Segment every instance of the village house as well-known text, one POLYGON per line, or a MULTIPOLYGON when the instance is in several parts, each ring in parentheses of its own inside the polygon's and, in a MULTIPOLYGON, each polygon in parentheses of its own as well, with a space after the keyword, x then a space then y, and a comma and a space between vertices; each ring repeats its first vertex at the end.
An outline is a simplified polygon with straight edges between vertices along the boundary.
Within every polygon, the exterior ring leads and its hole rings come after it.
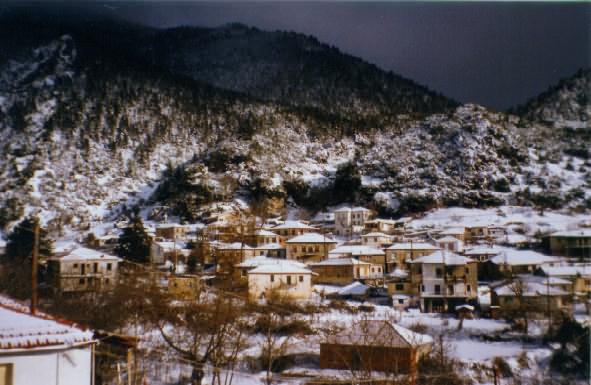
POLYGON ((542 266, 541 270, 546 277, 550 277, 559 278, 567 280, 571 283, 571 292, 576 295, 582 297, 588 297, 591 293, 591 264, 575 264, 573 265, 547 266, 542 266))
POLYGON ((381 249, 369 246, 361 245, 341 245, 329 251, 329 258, 349 257, 357 259, 361 261, 372 263, 372 264, 384 267, 386 262, 385 252, 381 249))
POLYGON ((118 265, 121 259, 115 256, 110 255, 94 250, 82 247, 78 247, 61 256, 51 257, 47 262, 49 279, 53 287, 61 293, 109 290, 113 288, 117 281, 118 265))
POLYGON ((232 270, 234 265, 254 256, 254 252, 253 248, 243 243, 236 242, 232 243, 220 243, 216 245, 213 251, 217 267, 217 271, 222 272, 228 272, 232 270))
POLYGON ((391 322, 380 320, 363 320, 349 327, 336 334, 330 336, 320 344, 320 368, 353 371, 377 371, 393 373, 416 375, 418 361, 420 357, 430 352, 433 340, 430 336, 419 334, 391 322))
POLYGON ((502 226, 492 225, 476 225, 474 226, 466 227, 465 243, 475 243, 481 241, 486 241, 491 242, 496 241, 500 241, 506 236, 507 232, 506 228, 502 226))
POLYGON ((302 222, 289 220, 281 224, 275 226, 271 228, 272 231, 280 236, 279 242, 284 245, 286 241, 294 237, 313 232, 317 231, 316 228, 302 222))
POLYGON ((285 242, 286 246, 286 255, 288 259, 301 261, 304 262, 316 262, 327 258, 330 251, 336 247, 337 241, 336 241, 325 235, 316 233, 308 233, 290 239, 285 242))
POLYGON ((296 300, 302 300, 309 299, 312 294, 312 278, 313 272, 300 264, 292 261, 276 259, 271 263, 263 263, 256 267, 247 271, 248 281, 248 291, 250 300, 256 300, 268 298, 275 295, 296 300))
MULTIPOLYGON (((417 242, 409 241, 411 242, 396 243, 385 249, 386 256, 389 264, 391 264, 395 267, 402 268, 406 266, 407 261, 410 261, 422 256, 430 254, 439 249, 438 247, 426 242, 417 242)), ((389 271, 391 270, 389 265, 389 271)))
POLYGON ((181 260, 186 261, 186 258, 191 254, 191 250, 186 243, 182 242, 166 241, 154 241, 150 243, 150 262, 157 265, 163 264, 167 261, 177 261, 181 260))
POLYGON ((491 258, 488 263, 491 264, 492 269, 495 269, 502 274, 506 276, 516 274, 532 274, 539 268, 544 265, 548 265, 550 266, 560 261, 555 257, 549 256, 530 250, 505 249, 497 255, 491 258))
POLYGON ((93 338, 93 332, 83 330, 65 322, 56 320, 46 314, 38 313, 34 315, 28 314, 27 308, 5 297, 0 297, 0 385, 31 385, 35 384, 52 385, 94 385, 94 351, 93 346, 96 342, 93 338))
POLYGON ((196 275, 188 274, 172 274, 167 277, 167 288, 170 295, 176 299, 181 300, 190 300, 194 299, 198 296, 200 289, 200 277, 196 275))
POLYGON ((387 245, 390 245, 392 242, 392 236, 381 232, 372 232, 365 234, 361 235, 362 244, 364 245, 382 248, 387 245))
POLYGON ((480 263, 483 263, 488 261, 493 257, 501 253, 503 249, 491 247, 474 247, 463 251, 463 255, 467 256, 480 263))
POLYGON ((576 230, 555 232, 546 237, 543 242, 547 250, 553 255, 591 259, 591 229, 580 229, 576 230))
POLYGON ((453 253, 441 250, 428 255, 417 258, 411 262, 411 281, 420 295, 420 307, 423 312, 445 312, 465 303, 474 302, 477 297, 477 271, 476 262, 469 258, 453 253))
POLYGON ((448 227, 441 231, 438 235, 442 237, 448 236, 452 236, 463 242, 466 242, 466 228, 464 227, 448 227))
POLYGON ((411 306, 418 305, 418 293, 410 278, 410 273, 406 270, 400 269, 396 269, 387 275, 386 283, 388 294, 392 296, 393 306, 398 309, 405 309, 411 306))
POLYGON ((171 223, 167 223, 165 224, 160 224, 156 226, 155 232, 155 236, 158 238, 173 240, 176 239, 184 239, 186 235, 185 227, 183 225, 171 223))
POLYGON ((320 262, 314 263, 309 265, 310 269, 318 275, 314 277, 314 282, 320 284, 347 285, 356 280, 377 278, 382 276, 382 266, 376 265, 358 260, 353 258, 330 258, 320 262))
POLYGON ((343 207, 334 211, 335 219, 335 234, 341 236, 350 236, 353 234, 358 234, 362 232, 366 221, 370 218, 371 212, 369 209, 362 207, 356 207, 352 208, 348 207, 343 207))
POLYGON ((456 253, 462 253, 464 249, 464 242, 450 235, 448 235, 443 237, 436 240, 436 242, 439 248, 456 253))
POLYGON ((266 244, 275 244, 280 242, 280 238, 278 234, 275 233, 268 230, 263 229, 259 229, 254 232, 249 238, 253 238, 250 240, 254 247, 266 244))
POLYGON ((278 243, 269 243, 267 244, 262 244, 253 248, 253 256, 267 256, 271 258, 277 258, 286 259, 286 251, 285 247, 278 243))
POLYGON ((334 232, 335 228, 335 217, 334 213, 330 212, 318 212, 311 220, 309 224, 321 230, 325 233, 334 232))
MULTIPOLYGON (((248 271, 260 266, 270 264, 277 264, 282 263, 281 260, 283 259, 272 258, 265 256, 255 256, 247 259, 243 262, 236 265, 235 273, 236 272, 235 278, 240 279, 246 280, 248 277, 248 271)), ((306 264, 295 261, 288 261, 292 264, 303 268, 307 268, 306 264)))
POLYGON ((405 233, 406 224, 413 219, 409 217, 405 217, 397 220, 389 219, 376 218, 376 219, 366 221, 364 225, 364 232, 377 232, 384 233, 390 235, 401 235, 405 233))
POLYGON ((493 306, 499 306, 501 311, 504 312, 527 307, 528 311, 532 313, 540 313, 562 311, 571 313, 572 309, 571 292, 564 289, 565 280, 524 274, 515 276, 514 278, 491 285, 491 302, 493 306))

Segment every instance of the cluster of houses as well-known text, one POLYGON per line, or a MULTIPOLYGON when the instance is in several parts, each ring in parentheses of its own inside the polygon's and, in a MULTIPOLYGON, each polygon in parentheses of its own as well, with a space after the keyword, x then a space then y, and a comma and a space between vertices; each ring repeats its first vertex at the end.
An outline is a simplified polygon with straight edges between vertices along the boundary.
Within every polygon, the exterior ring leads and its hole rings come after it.
MULTIPOLYGON (((587 301, 591 291, 591 229, 587 228, 550 234, 534 249, 526 237, 508 231, 510 226, 457 224, 440 228, 410 228, 412 218, 390 219, 373 218, 371 210, 361 207, 343 207, 328 213, 321 213, 309 221, 288 220, 244 221, 229 217, 216 217, 201 225, 161 224, 146 227, 151 239, 150 260, 153 266, 167 272, 169 291, 182 297, 191 298, 199 286, 217 280, 229 280, 241 283, 253 301, 279 295, 299 300, 309 299, 316 293, 333 297, 370 299, 383 302, 384 297, 396 308, 418 307, 425 312, 452 312, 463 306, 478 306, 483 310, 498 310, 521 301, 540 301, 556 310, 569 310, 575 300, 587 301), (197 258, 199 268, 195 271, 186 271, 190 257, 197 258)), ((80 247, 55 256, 49 262, 53 285, 63 291, 77 292, 111 287, 115 281, 120 259, 101 251, 80 247)), ((113 234, 94 239, 93 248, 106 251, 113 234)))

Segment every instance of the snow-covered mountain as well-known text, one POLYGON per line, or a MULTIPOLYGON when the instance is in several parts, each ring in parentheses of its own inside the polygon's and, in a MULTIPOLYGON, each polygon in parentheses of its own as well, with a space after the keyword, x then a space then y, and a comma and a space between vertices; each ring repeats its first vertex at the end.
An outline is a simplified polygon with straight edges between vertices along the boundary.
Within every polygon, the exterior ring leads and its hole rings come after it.
MULTIPOLYGON (((199 76, 136 57, 134 51, 124 52, 135 36, 149 36, 155 32, 131 28, 123 42, 108 42, 77 33, 30 38, 24 49, 5 49, 0 60, 0 136, 3 142, 0 163, 0 225, 7 226, 32 210, 39 210, 52 230, 58 231, 65 226, 84 229, 119 212, 122 204, 130 205, 152 199, 164 201, 182 216, 190 217, 200 204, 237 196, 260 199, 272 198, 279 206, 289 204, 316 209, 351 199, 392 215, 444 205, 493 206, 506 202, 583 208, 591 206, 591 166, 586 158, 591 139, 586 135, 570 141, 561 134, 544 135, 549 127, 473 105, 461 106, 446 112, 401 116, 399 108, 386 109, 387 102, 366 98, 358 107, 330 110, 330 104, 303 107, 274 97, 260 98, 248 87, 238 94, 197 80, 199 76), (342 183, 350 183, 351 189, 343 191, 342 183)), ((316 54, 325 55, 326 47, 310 38, 281 34, 273 37, 273 44, 289 44, 293 40, 316 47, 307 53, 313 62, 316 54)), ((253 64, 240 69, 262 77, 267 69, 253 64)), ((231 26, 231 34, 263 34, 240 26, 231 26)), ((366 66, 358 59, 346 58, 340 64, 366 66)), ((314 75, 332 85, 335 80, 322 72, 314 75)), ((350 97, 345 89, 346 82, 341 82, 341 94, 350 97)), ((163 33, 170 38, 182 30, 163 33)), ((111 31, 104 23, 101 29, 111 31)))

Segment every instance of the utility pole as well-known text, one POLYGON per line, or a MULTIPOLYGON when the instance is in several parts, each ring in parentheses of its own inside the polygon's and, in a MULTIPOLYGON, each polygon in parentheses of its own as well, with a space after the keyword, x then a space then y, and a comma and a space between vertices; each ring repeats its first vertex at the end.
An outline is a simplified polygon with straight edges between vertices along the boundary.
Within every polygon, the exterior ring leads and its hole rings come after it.
POLYGON ((38 303, 37 283, 38 277, 37 277, 39 258, 39 246, 40 230, 39 219, 35 217, 34 232, 34 237, 32 253, 32 272, 31 279, 32 277, 31 286, 32 294, 30 308, 30 312, 33 316, 35 314, 37 309, 38 303))

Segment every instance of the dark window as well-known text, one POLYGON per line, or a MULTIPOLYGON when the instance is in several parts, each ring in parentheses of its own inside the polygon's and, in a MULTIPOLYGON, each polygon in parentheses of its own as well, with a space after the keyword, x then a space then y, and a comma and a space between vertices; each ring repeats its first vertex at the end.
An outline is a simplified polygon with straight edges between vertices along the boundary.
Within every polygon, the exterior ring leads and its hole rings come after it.
POLYGON ((465 272, 468 276, 469 272, 469 268, 467 266, 465 269, 465 272))
POLYGON ((299 282, 303 282, 304 280, 304 276, 299 276, 299 282))
POLYGON ((436 268, 436 277, 439 278, 442 276, 442 269, 440 268, 436 268))
POLYGON ((398 303, 401 304, 405 303, 404 302, 404 300, 402 299, 398 299, 398 303))
POLYGON ((399 291, 404 289, 404 285, 402 284, 396 284, 395 287, 396 290, 399 291))
POLYGON ((454 293, 454 286, 452 285, 448 285, 448 292, 453 295, 454 293))
POLYGON ((469 285, 467 285, 467 292, 471 292, 471 286, 469 285))
POLYGON ((274 282, 274 276, 275 275, 271 274, 270 279, 271 282, 274 282))
POLYGON ((107 271, 111 271, 112 269, 112 265, 111 263, 107 263, 106 268, 107 266, 107 271))
POLYGON ((435 294, 440 294, 441 290, 440 285, 435 285, 434 290, 435 290, 435 294))
POLYGON ((73 265, 74 268, 78 268, 78 264, 76 263, 74 264, 73 265))
POLYGON ((291 279, 292 277, 291 276, 287 276, 287 284, 290 285, 292 284, 292 279, 291 279))
POLYGON ((85 281, 85 279, 84 278, 80 278, 79 280, 79 284, 82 285, 84 285, 85 281))

